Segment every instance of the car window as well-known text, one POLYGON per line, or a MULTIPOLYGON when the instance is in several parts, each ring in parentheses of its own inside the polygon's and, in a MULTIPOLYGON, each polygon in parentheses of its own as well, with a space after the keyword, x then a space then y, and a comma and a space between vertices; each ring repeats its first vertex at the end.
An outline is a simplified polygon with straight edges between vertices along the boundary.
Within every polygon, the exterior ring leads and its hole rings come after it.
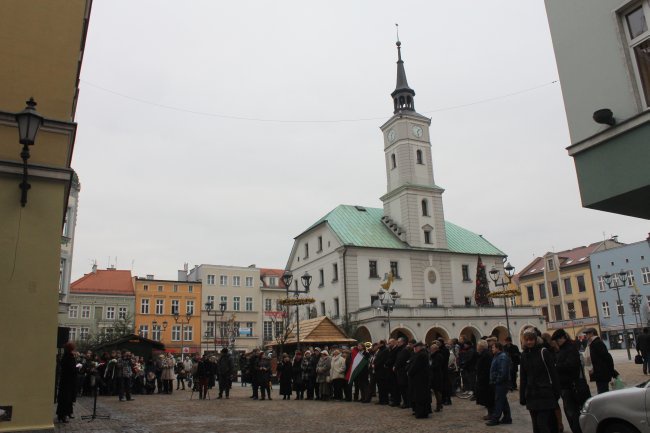
POLYGON ((649 387, 650 383, 650 381, 646 381, 641 383, 637 385, 635 386, 639 388, 644 388, 649 387))

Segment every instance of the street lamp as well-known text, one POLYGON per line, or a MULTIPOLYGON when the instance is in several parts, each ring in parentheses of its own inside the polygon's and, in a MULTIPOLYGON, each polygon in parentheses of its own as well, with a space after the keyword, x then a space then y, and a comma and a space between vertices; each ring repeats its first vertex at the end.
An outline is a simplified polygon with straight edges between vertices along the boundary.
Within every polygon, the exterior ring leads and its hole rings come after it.
POLYGON ((508 336, 509 338, 511 335, 509 320, 509 316, 507 302, 506 288, 511 284, 512 279, 514 275, 515 268, 508 262, 504 268, 505 274, 507 281, 501 277, 501 271, 494 266, 493 265, 489 273, 491 279, 496 287, 502 287, 502 293, 501 297, 503 298, 506 320, 508 336))
MULTIPOLYGON (((162 342, 164 332, 166 329, 168 325, 168 323, 167 321, 163 321, 162 324, 162 331, 159 337, 160 337, 158 341, 162 342)), ((155 319, 153 322, 152 320, 152 334, 153 332, 153 328, 159 327, 158 323, 155 319)))
POLYGON ((402 296, 394 289, 389 291, 382 288, 377 293, 377 294, 381 307, 377 309, 387 311, 388 319, 388 338, 390 338, 391 332, 391 326, 390 315, 394 308, 396 301, 402 296))
MULTIPOLYGON (((641 306, 642 295, 638 294, 630 294, 630 305, 633 311, 635 319, 636 328, 640 328, 642 319, 641 318, 640 306, 641 306)), ((635 340, 636 338, 636 331, 635 333, 635 340)))
POLYGON ((188 312, 185 317, 181 320, 178 310, 176 310, 173 314, 174 319, 176 323, 180 323, 179 322, 180 319, 181 327, 181 359, 183 362, 184 358, 184 325, 189 324, 192 316, 192 312, 188 312))
POLYGON ((213 322, 214 344, 214 351, 216 352, 217 348, 216 339, 216 317, 222 317, 224 314, 227 307, 226 301, 219 304, 219 311, 214 310, 214 302, 205 302, 205 308, 209 316, 213 316, 214 318, 213 322))
POLYGON ((622 315, 618 308, 623 306, 620 295, 620 288, 624 288, 627 280, 627 271, 622 270, 617 274, 617 278, 613 278, 613 276, 607 273, 602 277, 609 288, 616 290, 618 299, 617 311, 621 317, 623 329, 624 342, 627 350, 628 360, 631 360, 631 356, 625 322, 624 309, 622 315), (619 281, 623 283, 619 285, 619 281))
POLYGON ((23 162, 23 173, 22 180, 18 187, 21 189, 21 206, 25 207, 27 200, 27 194, 31 186, 28 182, 28 160, 30 156, 29 146, 34 144, 36 135, 44 119, 41 115, 37 113, 35 107, 37 104, 32 97, 26 103, 27 105, 24 110, 16 114, 15 118, 18 124, 19 136, 19 141, 23 146, 20 156, 23 162))
MULTIPOLYGON (((298 298, 300 293, 309 293, 310 287, 312 281, 312 277, 307 271, 300 277, 304 290, 299 289, 296 284, 295 288, 290 288, 293 281, 293 275, 290 270, 286 270, 282 276, 282 280, 286 288, 287 296, 288 299, 290 292, 294 294, 295 298, 298 298)), ((299 316, 299 306, 300 305, 296 304, 296 332, 297 350, 300 350, 300 339, 299 316)))

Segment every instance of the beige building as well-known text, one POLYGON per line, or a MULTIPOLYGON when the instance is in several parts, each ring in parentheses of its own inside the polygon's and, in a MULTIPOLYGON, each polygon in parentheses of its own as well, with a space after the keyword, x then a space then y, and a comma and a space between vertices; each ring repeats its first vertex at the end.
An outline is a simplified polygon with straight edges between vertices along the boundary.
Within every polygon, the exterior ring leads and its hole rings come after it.
MULTIPOLYGON (((279 304, 279 300, 287 297, 287 291, 282 278, 284 270, 280 269, 274 269, 260 268, 260 297, 262 308, 261 314, 262 332, 261 336, 263 345, 265 346, 276 341, 281 335, 285 334, 289 317, 288 317, 286 308, 279 304)), ((295 317, 295 308, 292 308, 290 313, 295 317)), ((300 318, 303 319, 309 319, 308 315, 300 318)))
POLYGON ((254 266, 244 267, 203 264, 194 267, 190 272, 179 271, 179 280, 200 281, 202 285, 201 305, 196 309, 201 311, 201 346, 218 349, 225 347, 240 351, 247 351, 260 346, 261 342, 262 325, 261 320, 260 269, 254 266), (221 316, 220 304, 224 304, 225 308, 221 316), (205 304, 212 305, 211 315, 205 304))
POLYGON ((6 413, 0 424, 0 431, 53 431, 53 405, 61 249, 61 237, 73 172, 70 166, 75 142, 76 125, 74 121, 78 90, 78 82, 91 6, 91 0, 55 0, 44 2, 5 0, 0 3, 0 58, 3 66, 0 70, 0 213, 2 217, 0 227, 0 337, 3 349, 20 355, 20 363, 12 356, 0 356, 0 371, 5 372, 0 382, 0 404, 6 413), (36 110, 43 118, 35 139, 20 141, 15 114, 21 111, 31 96, 37 103, 36 110), (21 156, 29 150, 28 160, 21 156))
POLYGON ((590 255, 598 251, 622 245, 614 240, 607 240, 559 252, 548 252, 542 257, 536 258, 518 274, 519 288, 521 292, 521 303, 540 308, 545 320, 543 327, 550 332, 563 327, 573 338, 586 327, 592 327, 599 328, 598 312, 590 265, 590 255))

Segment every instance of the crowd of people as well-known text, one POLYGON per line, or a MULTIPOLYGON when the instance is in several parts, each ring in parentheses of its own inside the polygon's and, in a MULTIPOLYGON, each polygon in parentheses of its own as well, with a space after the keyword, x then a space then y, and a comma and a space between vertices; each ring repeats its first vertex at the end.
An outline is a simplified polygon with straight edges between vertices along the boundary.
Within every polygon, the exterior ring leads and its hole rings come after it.
MULTIPOLYGON (((208 398, 210 390, 218 385, 218 398, 229 398, 232 383, 241 369, 241 386, 251 383, 253 400, 272 400, 272 381, 277 380, 281 399, 358 402, 367 404, 376 398, 376 404, 411 410, 415 418, 426 418, 452 404, 452 397, 469 399, 486 408, 483 418, 487 426, 513 423, 507 393, 519 390, 519 403, 529 411, 534 433, 557 433, 563 431, 562 408, 572 433, 582 433, 578 422, 581 405, 591 396, 588 382, 595 382, 598 393, 609 391, 611 380, 618 377, 611 355, 593 327, 584 330, 584 346, 571 338, 562 328, 549 335, 531 326, 523 331, 521 352, 508 336, 503 343, 492 336, 474 342, 464 337, 448 340, 438 339, 427 345, 404 337, 358 344, 354 347, 338 346, 311 347, 293 354, 282 353, 276 360, 274 353, 256 349, 241 357, 237 369, 227 348, 216 356, 175 359, 171 354, 162 354, 147 361, 125 352, 115 352, 98 357, 89 352, 75 357, 74 346, 68 343, 61 361, 61 375, 57 415, 62 423, 72 416, 72 402, 77 395, 115 395, 122 401, 133 401, 132 393, 172 393, 176 382, 176 390, 188 389, 198 393, 198 399, 208 398)), ((650 353, 650 335, 646 328, 636 347, 643 358, 644 375, 648 371, 646 358, 650 353)))

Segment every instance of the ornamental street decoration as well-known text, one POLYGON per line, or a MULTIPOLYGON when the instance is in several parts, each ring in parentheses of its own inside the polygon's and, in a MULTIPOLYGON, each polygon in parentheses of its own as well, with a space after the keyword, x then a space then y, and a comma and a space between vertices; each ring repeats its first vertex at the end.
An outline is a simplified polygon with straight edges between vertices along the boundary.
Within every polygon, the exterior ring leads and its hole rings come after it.
POLYGON ((315 299, 314 298, 306 297, 298 297, 292 298, 286 297, 288 298, 281 299, 277 302, 281 305, 288 306, 295 306, 306 305, 315 303, 315 299))
POLYGON ((491 304, 490 297, 490 293, 489 284, 487 278, 485 266, 482 262, 480 255, 478 257, 476 279, 476 286, 474 294, 475 300, 477 306, 486 306, 491 304))

